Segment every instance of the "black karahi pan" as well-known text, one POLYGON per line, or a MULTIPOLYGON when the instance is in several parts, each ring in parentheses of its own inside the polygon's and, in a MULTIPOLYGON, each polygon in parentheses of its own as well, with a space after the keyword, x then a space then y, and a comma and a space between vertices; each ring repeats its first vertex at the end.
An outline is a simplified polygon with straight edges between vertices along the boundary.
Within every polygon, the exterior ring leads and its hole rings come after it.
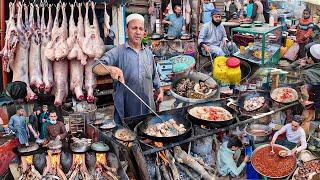
POLYGON ((160 119, 157 117, 151 117, 147 119, 147 120, 140 123, 136 126, 138 136, 141 136, 154 141, 159 142, 175 142, 183 140, 191 136, 192 130, 192 126, 190 122, 187 118, 176 115, 160 115, 161 119, 160 119), (153 125, 159 123, 165 122, 171 120, 169 119, 174 119, 178 125, 181 124, 183 124, 186 131, 182 134, 176 136, 166 137, 158 137, 149 135, 145 133, 146 130, 149 125, 153 125))
MULTIPOLYGON (((231 119, 224 121, 213 121, 202 119, 195 117, 194 116, 190 114, 190 110, 195 107, 205 107, 202 105, 200 106, 195 106, 188 108, 188 119, 194 124, 200 125, 204 125, 208 127, 215 128, 221 128, 229 126, 233 124, 236 120, 237 112, 233 109, 227 106, 222 106, 222 108, 223 108, 230 112, 233 117, 231 119)), ((211 105, 206 105, 209 106, 213 106, 211 105)))
POLYGON ((270 97, 269 92, 265 91, 247 91, 239 96, 238 101, 238 106, 242 114, 245 114, 253 112, 257 112, 262 113, 267 112, 269 111, 270 97), (264 97, 265 101, 263 105, 260 107, 256 109, 252 110, 246 110, 244 107, 244 102, 253 97, 264 97))

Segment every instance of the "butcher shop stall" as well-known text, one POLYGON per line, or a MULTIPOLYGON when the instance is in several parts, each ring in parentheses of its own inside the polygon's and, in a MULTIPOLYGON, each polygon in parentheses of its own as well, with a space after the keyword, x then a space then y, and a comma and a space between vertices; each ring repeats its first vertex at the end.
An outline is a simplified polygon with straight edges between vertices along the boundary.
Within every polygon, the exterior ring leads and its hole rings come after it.
POLYGON ((249 3, 243 2, 238 18, 231 18, 222 0, 215 0, 213 15, 219 15, 229 40, 228 56, 204 52, 199 42, 199 33, 205 25, 204 18, 206 12, 202 9, 212 1, 188 0, 128 0, 124 1, 106 0, 83 1, 63 0, 6 1, 0 0, 1 65, 0 124, 0 179, 69 179, 73 180, 88 179, 167 179, 269 179, 320 180, 320 174, 319 73, 319 64, 311 58, 320 59, 317 47, 312 46, 305 57, 298 58, 299 45, 296 41, 296 30, 294 25, 303 14, 294 12, 310 6, 312 13, 316 13, 315 3, 277 2, 271 1, 270 20, 266 23, 245 17, 249 3), (113 84, 117 83, 109 75, 98 76, 93 73, 93 64, 111 49, 125 43, 127 39, 125 18, 134 12, 144 16, 146 33, 141 42, 151 50, 165 99, 151 108, 127 83, 119 84, 135 97, 149 113, 121 119, 121 124, 115 121, 114 93, 113 84), (175 19, 180 22, 175 24, 172 30, 170 19, 174 11, 182 14, 175 19))

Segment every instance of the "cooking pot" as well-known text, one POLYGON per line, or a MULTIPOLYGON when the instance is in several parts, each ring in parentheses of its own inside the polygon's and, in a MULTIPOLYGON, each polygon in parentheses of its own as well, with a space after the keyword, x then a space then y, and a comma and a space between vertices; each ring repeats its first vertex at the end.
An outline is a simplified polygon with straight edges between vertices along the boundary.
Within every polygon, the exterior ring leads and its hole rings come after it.
POLYGON ((258 143, 265 142, 269 140, 269 135, 271 134, 272 130, 269 126, 264 125, 260 124, 252 124, 248 127, 247 127, 245 131, 246 131, 247 135, 249 135, 250 138, 252 138, 254 142, 258 143))

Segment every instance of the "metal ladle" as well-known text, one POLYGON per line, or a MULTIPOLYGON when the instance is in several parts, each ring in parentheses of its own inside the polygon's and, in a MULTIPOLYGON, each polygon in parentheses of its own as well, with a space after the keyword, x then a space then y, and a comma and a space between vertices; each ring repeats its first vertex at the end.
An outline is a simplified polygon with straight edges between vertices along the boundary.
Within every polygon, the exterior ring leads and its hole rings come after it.
MULTIPOLYGON (((147 107, 150 111, 154 114, 163 122, 165 122, 150 106, 140 97, 129 87, 124 83, 123 83, 119 81, 122 85, 126 88, 135 96, 147 107)), ((107 65, 104 65, 99 59, 98 61, 109 73, 110 75, 110 72, 106 66, 107 65)))
POLYGON ((272 145, 271 148, 273 150, 270 151, 270 155, 274 155, 275 153, 272 145))

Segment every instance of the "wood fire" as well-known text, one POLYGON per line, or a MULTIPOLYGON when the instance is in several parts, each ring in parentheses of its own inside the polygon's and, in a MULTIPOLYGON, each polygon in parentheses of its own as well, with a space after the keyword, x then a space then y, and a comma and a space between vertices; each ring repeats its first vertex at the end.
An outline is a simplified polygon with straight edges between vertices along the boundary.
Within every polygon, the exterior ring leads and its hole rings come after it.
POLYGON ((110 179, 117 180, 118 178, 116 174, 117 173, 115 168, 112 168, 107 165, 107 157, 106 153, 96 153, 96 159, 95 168, 94 179, 100 180, 101 179, 110 179))
POLYGON ((33 155, 28 155, 30 156, 21 156, 21 162, 22 174, 19 179, 20 180, 40 180, 42 176, 41 175, 35 168, 33 165, 33 155))
POLYGON ((60 162, 61 150, 48 150, 48 155, 46 157, 46 162, 47 166, 44 168, 43 172, 43 176, 50 175, 57 176, 62 180, 67 180, 67 178, 63 171, 62 171, 60 162))
POLYGON ((86 166, 85 161, 85 154, 83 153, 80 154, 73 154, 72 165, 68 173, 67 174, 68 179, 71 180, 75 179, 79 179, 79 175, 80 177, 81 175, 82 179, 93 179, 92 174, 91 176, 86 166))

